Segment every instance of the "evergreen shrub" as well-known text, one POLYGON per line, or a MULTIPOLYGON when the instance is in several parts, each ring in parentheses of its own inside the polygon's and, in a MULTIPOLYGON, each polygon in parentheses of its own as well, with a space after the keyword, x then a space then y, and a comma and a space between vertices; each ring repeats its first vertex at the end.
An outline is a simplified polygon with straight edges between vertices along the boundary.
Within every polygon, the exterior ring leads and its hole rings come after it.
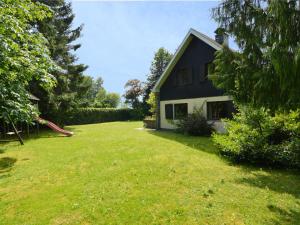
POLYGON ((288 113, 279 113, 272 115, 267 110, 261 109, 253 109, 249 107, 240 109, 240 112, 236 114, 232 120, 225 120, 226 124, 227 134, 213 134, 213 140, 220 148, 222 154, 237 162, 246 162, 258 165, 262 165, 293 168, 300 168, 300 110, 295 111, 291 111, 288 113))

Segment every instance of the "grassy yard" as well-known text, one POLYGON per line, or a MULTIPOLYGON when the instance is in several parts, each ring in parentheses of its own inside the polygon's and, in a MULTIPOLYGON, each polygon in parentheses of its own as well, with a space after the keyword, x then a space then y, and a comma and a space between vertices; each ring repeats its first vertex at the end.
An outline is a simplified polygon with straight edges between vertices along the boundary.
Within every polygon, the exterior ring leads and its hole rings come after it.
POLYGON ((0 146, 0 224, 8 225, 19 224, 120 224, 222 224, 300 224, 300 175, 287 171, 271 170, 232 165, 217 155, 210 139, 206 138, 187 137, 169 132, 146 131, 135 129, 143 125, 139 122, 117 122, 70 127, 76 134, 70 138, 60 137, 52 133, 44 133, 41 138, 27 140, 24 147, 15 142, 0 146))

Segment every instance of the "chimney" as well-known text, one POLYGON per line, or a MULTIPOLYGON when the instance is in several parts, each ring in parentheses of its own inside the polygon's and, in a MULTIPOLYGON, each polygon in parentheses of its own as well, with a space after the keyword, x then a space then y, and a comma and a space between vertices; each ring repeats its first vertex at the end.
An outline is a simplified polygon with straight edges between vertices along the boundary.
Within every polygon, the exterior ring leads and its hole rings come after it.
POLYGON ((228 35, 225 31, 225 29, 221 28, 217 28, 215 31, 215 41, 222 45, 224 45, 228 46, 228 35))

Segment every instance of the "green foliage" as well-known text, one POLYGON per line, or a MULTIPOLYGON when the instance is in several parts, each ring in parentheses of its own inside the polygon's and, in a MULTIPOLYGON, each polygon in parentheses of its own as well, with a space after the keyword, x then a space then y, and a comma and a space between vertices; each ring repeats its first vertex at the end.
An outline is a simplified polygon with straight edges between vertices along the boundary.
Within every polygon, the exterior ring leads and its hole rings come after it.
POLYGON ((300 220, 300 206, 299 202, 300 190, 300 178, 299 173, 234 165, 220 159, 210 138, 188 136, 166 131, 146 131, 135 129, 142 126, 142 122, 114 122, 67 127, 76 134, 70 138, 63 138, 53 132, 41 132, 42 138, 26 140, 26 144, 21 147, 13 143, 0 143, 1 150, 0 159, 0 199, 1 225, 77 225, 81 224, 136 225, 260 225, 298 225, 300 220))
POLYGON ((104 88, 103 87, 104 79, 103 81, 102 77, 98 77, 96 80, 92 79, 91 97, 91 99, 95 99, 100 89, 104 88))
POLYGON ((100 88, 96 96, 94 104, 94 107, 99 108, 117 108, 120 103, 121 98, 119 94, 117 93, 107 93, 105 89, 103 87, 101 88, 100 88))
POLYGON ((235 97, 236 101, 243 104, 250 104, 256 107, 265 107, 270 109, 274 112, 277 110, 283 110, 296 109, 300 107, 300 47, 299 43, 300 37, 300 9, 298 0, 282 1, 267 1, 261 0, 239 1, 225 0, 212 12, 215 19, 219 24, 229 35, 233 36, 240 49, 240 52, 234 52, 227 48, 218 52, 215 62, 216 68, 212 75, 215 85, 223 89, 229 94, 235 97))
POLYGON ((272 117, 268 110, 260 109, 254 109, 250 107, 245 107, 240 109, 241 112, 234 116, 233 120, 226 120, 226 127, 228 132, 226 135, 214 134, 213 139, 220 147, 223 154, 239 162, 249 162, 254 164, 258 164, 289 167, 300 168, 300 110, 292 111, 289 113, 278 113, 272 117))
POLYGON ((80 108, 70 113, 68 121, 65 121, 69 124, 82 124, 99 123, 106 122, 119 121, 123 121, 140 119, 136 113, 135 110, 126 108, 117 109, 113 108, 80 108))
POLYGON ((75 16, 72 11, 71 3, 68 3, 64 0, 35 0, 35 2, 41 3, 50 7, 53 12, 53 17, 35 23, 36 28, 47 38, 49 47, 51 54, 51 58, 64 70, 59 72, 53 73, 57 81, 56 87, 50 91, 45 91, 39 88, 39 81, 32 81, 30 91, 41 100, 39 106, 41 112, 44 117, 63 125, 70 111, 74 110, 75 108, 84 106, 88 104, 86 97, 91 87, 91 83, 87 81, 83 74, 87 67, 86 65, 76 63, 77 58, 74 52, 80 48, 80 44, 74 42, 80 37, 83 26, 82 25, 73 29, 72 26, 75 16))
POLYGON ((120 103, 121 98, 119 94, 117 93, 108 93, 106 96, 104 103, 105 103, 105 107, 110 108, 117 108, 120 103))
POLYGON ((149 110, 151 114, 155 117, 157 112, 157 106, 156 97, 154 93, 152 92, 151 92, 147 101, 146 101, 149 106, 150 106, 150 110, 149 110))
POLYGON ((105 108, 104 103, 106 96, 106 91, 102 86, 98 91, 98 92, 95 98, 94 106, 97 108, 105 108))
POLYGON ((151 64, 150 70, 150 74, 147 76, 147 80, 145 84, 144 97, 143 95, 144 101, 144 102, 148 99, 151 92, 157 81, 163 73, 165 69, 169 63, 172 58, 172 54, 167 50, 164 48, 162 47, 158 49, 154 56, 153 60, 151 64))
POLYGON ((41 88, 50 89, 55 85, 55 79, 50 73, 58 71, 58 67, 49 57, 49 51, 46 45, 48 41, 36 30, 32 24, 51 16, 51 11, 43 5, 34 3, 28 0, 2 0, 0 3, 0 117, 6 119, 8 113, 14 121, 23 121, 30 122, 37 114, 36 108, 32 106, 28 98, 29 96, 27 91, 28 83, 33 79, 39 80, 41 88))
POLYGON ((172 55, 169 51, 162 47, 157 50, 157 51, 154 56, 150 69, 150 73, 147 77, 147 82, 146 80, 143 95, 143 106, 145 113, 145 114, 149 114, 149 111, 153 114, 154 113, 150 111, 150 109, 152 106, 147 102, 150 97, 150 94, 153 88, 160 77, 171 60, 172 59, 172 55))
POLYGON ((177 127, 178 127, 177 130, 182 133, 194 136, 207 136, 211 135, 212 131, 212 126, 207 123, 207 119, 203 116, 203 114, 202 110, 198 109, 195 109, 193 113, 189 114, 188 115, 188 116, 178 121, 180 122, 176 123, 177 127))
POLYGON ((78 101, 78 105, 81 107, 89 107, 94 103, 95 95, 95 94, 93 86, 95 81, 94 81, 92 77, 88 76, 84 76, 84 77, 80 85, 81 86, 85 88, 86 88, 86 92, 82 94, 78 101))

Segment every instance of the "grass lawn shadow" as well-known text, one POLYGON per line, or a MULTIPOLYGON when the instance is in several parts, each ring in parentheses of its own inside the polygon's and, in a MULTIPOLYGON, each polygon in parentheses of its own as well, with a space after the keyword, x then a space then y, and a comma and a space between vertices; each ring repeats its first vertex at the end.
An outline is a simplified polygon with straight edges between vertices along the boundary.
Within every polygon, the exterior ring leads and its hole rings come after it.
MULTIPOLYGON (((53 131, 49 129, 43 129, 38 133, 40 134, 33 134, 28 137, 24 137, 24 140, 38 139, 43 138, 71 138, 67 136, 53 131)), ((74 132, 74 136, 75 135, 78 133, 83 132, 80 129, 72 127, 65 127, 64 129, 68 131, 74 132)))
POLYGON ((283 194, 283 193, 293 195, 295 198, 300 199, 300 177, 298 171, 288 170, 270 169, 266 169, 262 170, 257 168, 252 167, 242 166, 242 169, 251 176, 244 177, 236 180, 237 183, 242 184, 249 185, 253 187, 270 190, 278 193, 283 194))
POLYGON ((241 165, 240 167, 246 175, 241 178, 235 179, 233 182, 244 185, 249 186, 253 188, 257 188, 271 192, 271 191, 280 194, 285 194, 293 196, 296 200, 297 207, 282 206, 279 202, 277 206, 276 203, 270 204, 266 206, 272 213, 276 215, 276 219, 272 219, 272 224, 280 225, 283 224, 300 224, 300 210, 298 210, 300 206, 300 180, 299 171, 295 170, 285 169, 259 168, 249 165, 241 165))
POLYGON ((14 165, 17 160, 16 158, 8 157, 2 157, 4 158, 0 158, 0 174, 3 173, 9 172, 14 165))
MULTIPOLYGON (((219 155, 223 159, 225 163, 232 166, 236 166, 242 170, 245 175, 237 179, 233 180, 234 183, 241 184, 253 187, 271 191, 276 192, 280 194, 287 194, 292 195, 297 200, 300 207, 300 179, 299 172, 292 170, 277 169, 263 168, 253 166, 246 164, 239 164, 232 162, 226 158, 221 156, 218 151, 217 147, 214 146, 211 139, 207 137, 198 137, 188 136, 172 131, 164 131, 146 131, 154 135, 163 138, 178 142, 185 145, 197 150, 213 154, 219 155)), ((293 208, 284 209, 279 206, 273 205, 267 205, 268 209, 273 213, 276 214, 276 220, 273 221, 273 224, 282 224, 282 220, 286 222, 285 224, 300 224, 300 212, 293 208)))
POLYGON ((192 148, 197 150, 202 151, 213 154, 219 155, 218 148, 213 145, 212 140, 208 137, 190 136, 177 133, 173 131, 165 130, 161 130, 157 131, 147 130, 147 132, 153 135, 163 138, 178 142, 192 148))
POLYGON ((285 224, 289 224, 293 225, 295 224, 299 224, 300 218, 300 212, 293 209, 290 209, 286 210, 272 204, 271 204, 267 206, 270 211, 275 214, 277 219, 275 219, 271 222, 276 225, 280 225, 284 223, 285 224))

